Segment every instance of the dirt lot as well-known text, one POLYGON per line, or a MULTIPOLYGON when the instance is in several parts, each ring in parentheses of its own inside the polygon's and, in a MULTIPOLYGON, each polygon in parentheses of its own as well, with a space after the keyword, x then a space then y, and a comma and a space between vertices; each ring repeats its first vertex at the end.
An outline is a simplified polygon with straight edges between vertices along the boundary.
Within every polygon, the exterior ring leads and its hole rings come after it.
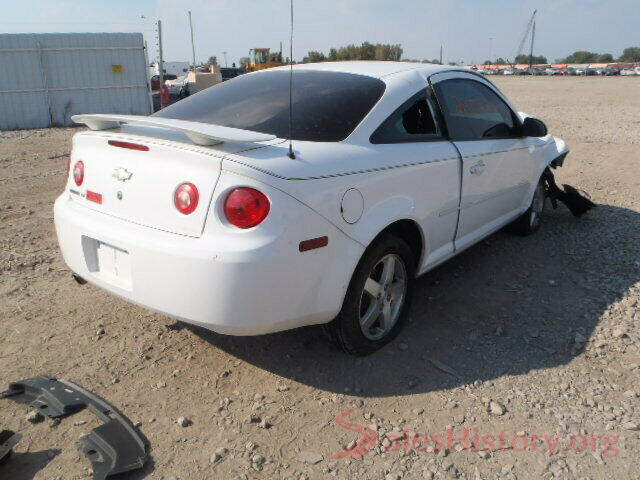
MULTIPOLYGON (((255 338, 230 338, 193 328, 127 303, 90 286, 78 287, 57 252, 51 205, 63 187, 72 129, 0 132, 0 385, 45 373, 76 382, 110 400, 138 424, 153 446, 148 467, 126 479, 319 479, 424 479, 434 478, 497 479, 640 479, 638 455, 640 432, 640 164, 640 78, 498 78, 494 79, 521 110, 540 117, 573 148, 566 167, 558 171, 559 179, 588 191, 600 207, 577 221, 563 208, 549 212, 538 235, 521 239, 500 232, 419 280, 409 325, 400 337, 378 354, 362 359, 347 357, 326 343, 316 327, 255 338), (362 459, 355 459, 359 446, 343 459, 329 459, 359 437, 357 423, 377 429, 378 441, 362 459), (445 449, 427 441, 440 434, 446 447, 448 425, 459 439, 466 428, 483 452, 464 449, 463 439, 445 449), (384 439, 404 432, 425 443, 384 439), (348 423, 336 424, 337 415, 353 407, 348 423), (185 416, 192 424, 183 428, 175 420, 185 416)), ((75 440, 98 424, 90 413, 75 414, 54 427, 49 420, 34 425, 25 419, 30 409, 7 400, 0 400, 0 424, 25 435, 11 460, 0 468, 0 477, 14 480, 90 478, 89 462, 75 450, 75 440)))

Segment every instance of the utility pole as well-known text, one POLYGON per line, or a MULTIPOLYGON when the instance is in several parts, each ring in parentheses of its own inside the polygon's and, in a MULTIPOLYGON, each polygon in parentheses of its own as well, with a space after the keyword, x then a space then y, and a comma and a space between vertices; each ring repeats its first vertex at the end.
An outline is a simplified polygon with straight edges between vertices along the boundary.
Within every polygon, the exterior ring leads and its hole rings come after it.
MULTIPOLYGON (((152 90, 151 85, 151 78, 149 78, 149 70, 148 68, 147 71, 147 77, 149 80, 148 98, 150 107, 150 112, 153 113, 154 111, 154 107, 152 90)), ((144 51, 145 63, 146 65, 150 65, 149 60, 149 52, 148 43, 145 39, 144 44, 144 51)))
POLYGON ((158 36, 159 65, 159 86, 160 90, 159 94, 160 98, 160 109, 164 108, 163 107, 162 92, 164 85, 164 64, 163 60, 162 39, 161 20, 158 20, 157 24, 158 36))
POLYGON ((529 67, 530 73, 534 73, 532 72, 533 58, 533 54, 534 46, 535 34, 536 22, 534 21, 532 28, 531 46, 530 50, 529 67))
POLYGON ((189 20, 191 36, 192 50, 192 68, 195 69, 196 65, 195 49, 194 38, 193 28, 191 11, 188 11, 189 20))
POLYGON ((440 55, 439 62, 441 66, 443 62, 443 47, 441 44, 440 51, 440 55))

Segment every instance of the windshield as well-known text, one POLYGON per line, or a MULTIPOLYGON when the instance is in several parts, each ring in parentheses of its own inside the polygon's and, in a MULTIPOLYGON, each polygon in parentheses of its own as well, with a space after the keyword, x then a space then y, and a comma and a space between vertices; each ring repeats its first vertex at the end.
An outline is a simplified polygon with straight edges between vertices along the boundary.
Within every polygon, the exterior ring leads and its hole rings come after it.
MULTIPOLYGON (((172 105, 153 115, 159 117, 193 121, 248 130, 275 135, 280 138, 289 138, 289 86, 290 74, 288 70, 276 70, 241 76, 209 88, 172 105)), ((366 76, 339 72, 317 71, 293 71, 293 139, 322 142, 332 142, 344 140, 353 131, 384 93, 385 85, 381 80, 366 76)))

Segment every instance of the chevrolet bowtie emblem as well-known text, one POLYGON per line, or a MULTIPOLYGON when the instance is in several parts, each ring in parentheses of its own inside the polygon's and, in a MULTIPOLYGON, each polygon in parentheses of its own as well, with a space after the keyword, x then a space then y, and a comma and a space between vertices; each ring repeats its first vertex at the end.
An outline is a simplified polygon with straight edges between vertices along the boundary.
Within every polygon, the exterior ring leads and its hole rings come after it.
POLYGON ((124 168, 118 168, 116 169, 115 169, 112 175, 115 179, 119 181, 124 182, 132 178, 133 173, 128 171, 124 168))

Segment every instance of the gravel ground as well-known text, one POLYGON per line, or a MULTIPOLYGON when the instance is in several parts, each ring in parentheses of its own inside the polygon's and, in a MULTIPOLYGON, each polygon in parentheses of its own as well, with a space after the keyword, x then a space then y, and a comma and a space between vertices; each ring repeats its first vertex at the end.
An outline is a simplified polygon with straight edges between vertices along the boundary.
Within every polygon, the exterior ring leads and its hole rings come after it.
MULTIPOLYGON (((297 479, 497 479, 639 479, 640 398, 640 177, 637 152, 640 145, 640 78, 494 78, 520 110, 539 116, 573 148, 565 168, 558 171, 559 180, 589 191, 598 208, 577 221, 562 207, 548 212, 539 234, 522 239, 499 232, 419 280, 409 324, 399 338, 375 355, 360 359, 347 357, 326 343, 316 327, 248 339, 226 337, 188 326, 115 298, 91 286, 76 286, 58 253, 52 220, 52 203, 63 187, 72 128, 0 133, 0 384, 45 373, 76 382, 108 399, 138 424, 152 444, 151 459, 143 471, 123 477, 129 479, 297 479), (361 431, 374 435, 370 451, 355 442, 361 431), (480 449, 465 448, 464 428, 480 449), (458 440, 447 446, 447 427, 458 440), (330 458, 347 447, 342 459, 330 458)), ((0 424, 25 435, 10 461, 0 468, 0 477, 14 480, 90 478, 89 462, 75 450, 75 440, 99 423, 86 411, 54 423, 29 423, 27 407, 1 400, 0 424)))

